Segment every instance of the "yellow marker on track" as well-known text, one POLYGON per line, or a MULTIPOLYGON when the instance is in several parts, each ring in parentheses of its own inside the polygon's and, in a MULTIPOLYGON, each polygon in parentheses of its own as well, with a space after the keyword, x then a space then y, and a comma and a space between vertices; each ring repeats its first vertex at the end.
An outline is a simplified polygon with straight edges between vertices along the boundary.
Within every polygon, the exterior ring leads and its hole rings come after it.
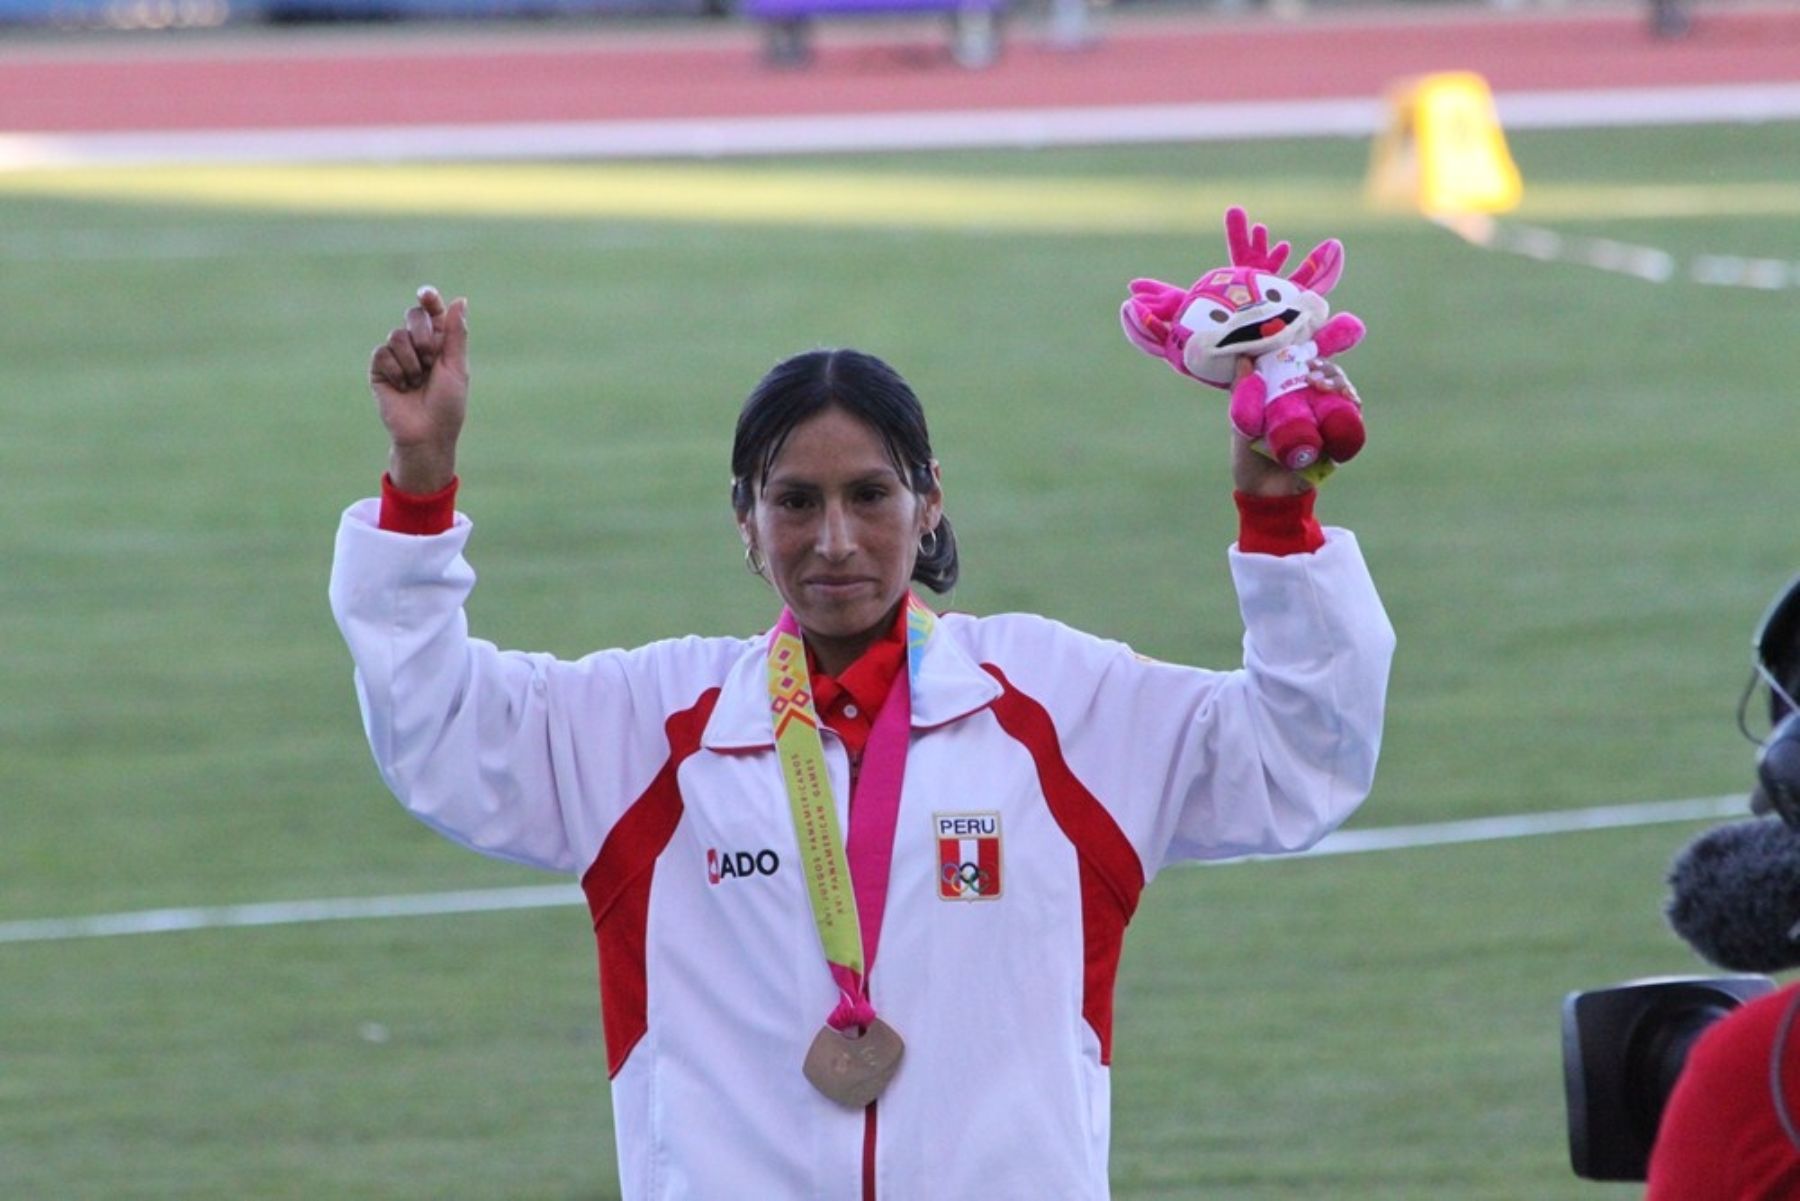
POLYGON ((1366 191, 1372 206, 1383 211, 1418 211, 1430 216, 1511 211, 1520 205, 1523 193, 1521 177, 1507 146, 1488 83, 1472 72, 1446 72, 1404 81, 1390 91, 1391 122, 1374 143, 1366 191))

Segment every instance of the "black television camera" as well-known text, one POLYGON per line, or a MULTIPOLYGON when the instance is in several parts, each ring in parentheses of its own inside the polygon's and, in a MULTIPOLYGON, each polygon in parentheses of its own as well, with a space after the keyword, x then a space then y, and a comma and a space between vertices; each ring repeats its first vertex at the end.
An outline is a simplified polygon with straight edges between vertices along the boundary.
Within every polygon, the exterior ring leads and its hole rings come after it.
MULTIPOLYGON (((1671 866, 1666 914, 1672 928, 1707 961, 1733 972, 1764 973, 1800 966, 1800 702, 1800 580, 1798 576, 1775 600, 1758 625, 1753 642, 1753 673, 1738 707, 1738 726, 1759 748, 1751 819, 1713 827, 1683 850, 1671 866), (1752 733, 1746 718, 1758 681, 1768 687, 1770 731, 1763 739, 1752 733)), ((1563 1060, 1571 1162, 1576 1175, 1599 1182, 1644 1180, 1661 1116, 1692 1046, 1708 1027, 1744 1003, 1776 988, 1766 974, 1741 975, 1647 979, 1599 990, 1569 993, 1562 1010, 1563 1060)))

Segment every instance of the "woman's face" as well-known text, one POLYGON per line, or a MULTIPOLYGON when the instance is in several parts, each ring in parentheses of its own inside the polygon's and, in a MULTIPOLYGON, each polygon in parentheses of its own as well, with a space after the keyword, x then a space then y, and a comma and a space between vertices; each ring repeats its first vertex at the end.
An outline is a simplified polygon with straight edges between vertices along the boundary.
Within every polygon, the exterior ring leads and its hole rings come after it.
POLYGON ((743 538, 765 561, 770 582, 794 614, 823 670, 834 675, 849 664, 880 635, 908 589, 921 537, 937 525, 941 512, 941 488, 921 496, 906 486, 877 431, 858 418, 834 406, 795 426, 756 492, 751 512, 739 520, 743 538))

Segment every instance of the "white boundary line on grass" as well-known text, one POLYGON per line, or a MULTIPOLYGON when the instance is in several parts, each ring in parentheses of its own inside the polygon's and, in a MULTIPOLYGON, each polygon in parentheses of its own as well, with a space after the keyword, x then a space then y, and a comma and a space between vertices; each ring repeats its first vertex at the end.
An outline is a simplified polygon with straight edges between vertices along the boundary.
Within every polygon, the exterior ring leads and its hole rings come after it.
POLYGON ((0 923, 0 944, 226 928, 283 925, 359 919, 450 915, 552 907, 581 903, 584 895, 576 884, 560 884, 418 894, 275 902, 216 907, 156 909, 79 917, 19 921, 0 923))
MULTIPOLYGON (((1320 100, 1073 107, 1030 109, 684 119, 78 134, 0 133, 0 171, 105 166, 634 158, 643 157, 714 158, 732 156, 1172 142, 1315 136, 1368 137, 1389 120, 1390 105, 1379 99, 1346 97, 1320 100)), ((1677 87, 1511 92, 1496 97, 1499 119, 1508 130, 1780 120, 1800 117, 1800 83, 1752 83, 1677 87)))
POLYGON ((1575 810, 1335 832, 1298 857, 1312 857, 1506 840, 1541 835, 1628 828, 1691 821, 1750 816, 1747 796, 1740 793, 1706 798, 1639 803, 1575 810))
MULTIPOLYGON (((576 884, 559 884, 418 894, 261 903, 230 906, 158 909, 76 917, 0 922, 0 944, 63 941, 86 938, 365 919, 450 915, 569 906, 583 903, 583 893, 576 884)), ((1336 832, 1310 850, 1290 859, 1505 840, 1544 835, 1747 816, 1745 796, 1729 796, 1621 805, 1588 809, 1336 832)))

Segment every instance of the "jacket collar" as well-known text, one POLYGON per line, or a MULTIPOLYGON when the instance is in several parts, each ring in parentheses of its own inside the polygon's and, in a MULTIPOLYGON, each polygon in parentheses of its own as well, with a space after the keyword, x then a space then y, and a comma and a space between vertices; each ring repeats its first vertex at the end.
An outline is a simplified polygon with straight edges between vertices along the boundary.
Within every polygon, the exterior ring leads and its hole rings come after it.
MULTIPOLYGON (((946 635, 941 619, 928 639, 921 659, 916 693, 911 699, 911 727, 916 731, 947 724, 982 709, 1000 696, 1002 687, 953 640, 946 635)), ((700 742, 705 749, 718 751, 762 749, 775 745, 769 709, 767 657, 768 633, 755 637, 729 672, 700 742)))

